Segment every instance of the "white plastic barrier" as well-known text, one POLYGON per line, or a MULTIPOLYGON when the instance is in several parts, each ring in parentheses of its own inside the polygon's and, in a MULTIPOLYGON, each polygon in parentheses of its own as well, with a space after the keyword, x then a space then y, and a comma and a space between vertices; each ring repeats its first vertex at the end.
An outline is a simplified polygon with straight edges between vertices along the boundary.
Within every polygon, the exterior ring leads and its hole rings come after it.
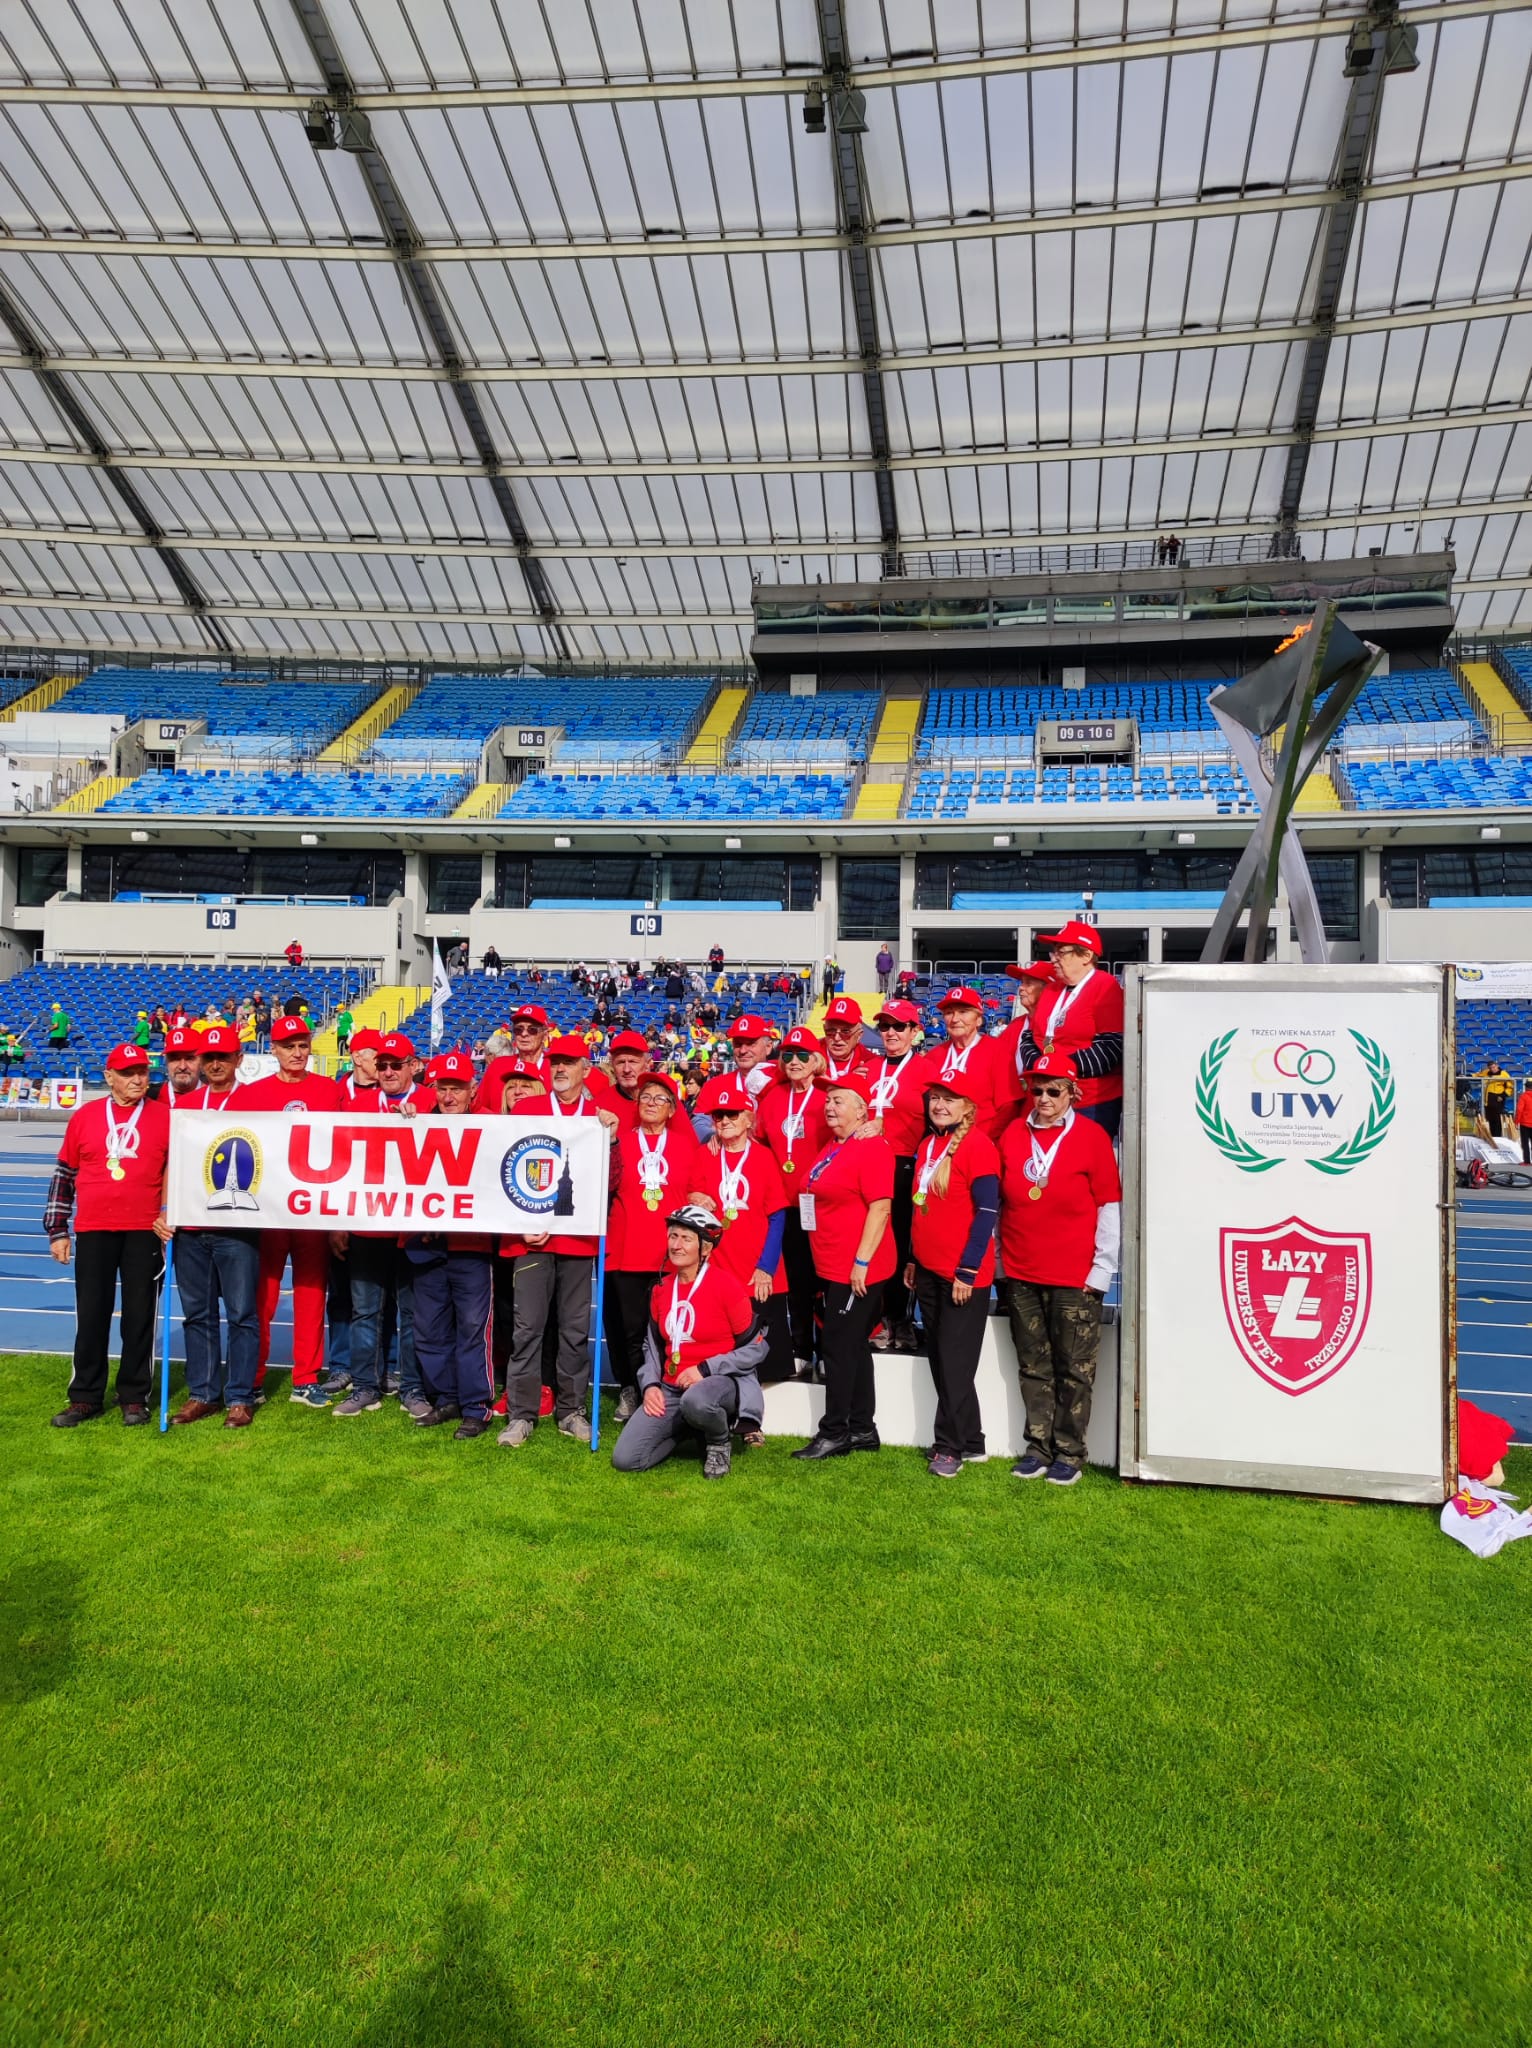
MULTIPOLYGON (((877 1428, 885 1445, 931 1447, 936 1401, 928 1360, 923 1355, 875 1354, 877 1428)), ((1024 1447, 1025 1421, 1014 1351, 1005 1317, 989 1317, 976 1381, 987 1447, 990 1457, 1018 1457, 1024 1447)), ((1118 1455, 1118 1325, 1114 1322, 1103 1326, 1087 1445, 1090 1464, 1116 1468, 1118 1455)), ((768 1435, 812 1436, 824 1409, 824 1387, 792 1380, 767 1387, 764 1429, 768 1435)))

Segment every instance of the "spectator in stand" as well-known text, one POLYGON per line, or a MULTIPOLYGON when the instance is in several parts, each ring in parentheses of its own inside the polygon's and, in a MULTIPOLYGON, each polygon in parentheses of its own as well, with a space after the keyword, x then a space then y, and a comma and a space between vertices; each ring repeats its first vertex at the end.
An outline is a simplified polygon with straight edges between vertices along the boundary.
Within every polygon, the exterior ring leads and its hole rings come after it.
POLYGON ((147 1052, 151 1034, 150 1014, 145 1010, 141 1009, 136 1012, 131 1038, 132 1043, 147 1052))
POLYGON ((1038 944, 1048 949, 1056 980, 1043 988, 1029 1017, 1031 1045, 1025 1033, 1017 1037, 1006 1092, 1014 1099, 1019 1068, 1029 1071, 1043 1054, 1060 1053, 1071 1061, 1078 1077, 1073 1106, 1116 1138, 1121 1124, 1124 1011, 1121 983, 1099 964, 1102 941, 1097 928, 1072 920, 1054 934, 1041 936, 1038 944))
MULTIPOLYGON (((290 1258, 292 1266, 293 1364, 291 1399, 304 1406, 327 1406, 319 1388, 325 1361, 325 1307, 331 1248, 326 1233, 316 1230, 265 1229, 261 1231, 258 1300, 260 1347, 257 1387, 261 1386, 269 1353, 271 1326, 280 1300, 282 1276, 290 1258)), ((338 1082, 310 1070, 312 1043, 308 1026, 302 1018, 287 1016, 274 1020, 271 1033, 278 1071, 242 1089, 241 1112, 272 1111, 302 1116, 311 1111, 340 1111, 347 1105, 338 1082)))
POLYGON ((875 1021, 884 1048, 883 1059, 872 1062, 871 1119, 865 1128, 882 1133, 895 1157, 891 1220, 897 1265, 884 1290, 883 1321, 869 1339, 876 1351, 915 1352, 919 1347, 906 1272, 910 1261, 915 1155, 926 1127, 926 1090, 933 1067, 930 1056, 920 1050, 920 1013, 917 1006, 892 999, 883 1004, 875 1021))
MULTIPOLYGON (((414 1418, 419 1426, 430 1427, 456 1422, 455 1439, 472 1440, 485 1433, 494 1392, 492 1348, 494 1238, 488 1235, 445 1231, 408 1235, 400 1240, 413 1303, 413 1334, 417 1360, 430 1406, 414 1418)), ((459 1117, 468 1111, 477 1085, 473 1064, 464 1053, 451 1053, 431 1060, 425 1072, 434 1094, 434 1114, 459 1117)))
POLYGON ((156 1005, 151 1014, 151 1036, 162 1043, 169 1028, 169 1021, 163 1005, 156 1005))
POLYGON ((1071 1058, 1056 1052, 1040 1054, 1028 1072, 1028 1114, 1011 1123, 1000 1139, 1001 1185, 1000 1241, 1005 1273, 1004 1292, 1026 1412, 1026 1448, 1012 1474, 1068 1486, 1077 1480, 1084 1465, 1103 1298, 1117 1269, 1121 1239, 1121 1189, 1111 1139, 1101 1122, 1077 1113, 1078 1081, 1071 1058))
POLYGON ((252 996, 257 1049, 263 1052, 269 1050, 272 1019, 270 1004, 262 992, 257 989, 252 996))
POLYGON ((301 968, 304 962, 304 950, 300 940, 293 938, 284 950, 284 955, 290 967, 295 971, 301 968))
POLYGON ((788 1202, 783 1247, 789 1297, 789 1320, 795 1361, 806 1368, 814 1358, 818 1283, 811 1246, 799 1215, 796 1195, 806 1173, 822 1152, 828 1137, 823 1094, 814 1086, 825 1065, 821 1043, 807 1027, 796 1026, 785 1035, 776 1057, 780 1079, 759 1099, 756 1132, 772 1153, 782 1173, 788 1202))
POLYGON ((978 1129, 991 1137, 1002 1118, 1002 1106, 1008 1096, 999 1041, 983 1033, 983 997, 977 990, 962 984, 949 989, 937 1005, 946 1029, 946 1041, 932 1049, 934 1072, 945 1082, 956 1083, 961 1076, 964 1097, 974 1103, 978 1129))
POLYGON ((722 973, 725 963, 725 953, 722 946, 715 944, 710 950, 708 956, 708 966, 711 973, 716 976, 722 973))
POLYGON ((823 963, 822 980, 822 999, 827 1005, 835 995, 841 976, 840 964, 830 955, 826 955, 823 963))
MULTIPOLYGON (((175 1240, 175 1279, 181 1302, 186 1360, 186 1400, 171 1421, 185 1427, 225 1409, 225 1427, 239 1429, 253 1423, 260 1356, 260 1332, 257 1305, 260 1259, 258 1230, 236 1228, 178 1229, 175 1240), (220 1319, 220 1304, 228 1329, 227 1363, 225 1368, 220 1319)), ((197 1085, 176 1099, 177 1108, 224 1111, 242 1090, 235 1076, 239 1057, 239 1033, 229 1026, 212 1029, 201 1038, 201 1075, 197 1085)))
POLYGON ((976 1127, 976 1104, 962 1093, 962 1081, 931 1080, 926 1089, 926 1115, 930 1128, 916 1156, 911 1258, 902 1277, 918 1299, 937 1398, 933 1451, 927 1467, 934 1477, 956 1478, 965 1462, 983 1462, 986 1452, 976 1384, 995 1263, 994 1236, 999 1206, 999 1158, 994 1143, 976 1127))
POLYGON ((343 1059, 347 1056, 354 1023, 353 1014, 348 1004, 344 1003, 336 1013, 334 1023, 338 1056, 343 1059))
POLYGON ((607 1269, 603 1316, 611 1372, 620 1389, 616 1420, 622 1424, 636 1411, 650 1298, 666 1263, 664 1213, 687 1194, 697 1142, 681 1105, 682 1089, 668 1076, 650 1070, 642 1075, 636 1092, 637 1118, 617 1136, 617 1188, 608 1223, 607 1269))
POLYGON ((496 948, 491 943, 485 949, 481 957, 481 967, 485 977, 497 979, 501 976, 503 963, 496 948))
POLYGON ((878 993, 885 997, 889 994, 896 961, 889 946, 886 941, 880 948, 875 960, 878 993))
POLYGON ((1482 1080, 1484 1113, 1492 1139, 1498 1140, 1510 1110, 1514 1089, 1514 1083, 1509 1073, 1497 1060, 1490 1058, 1476 1073, 1474 1078, 1482 1080))
POLYGON ((0 1074, 8 1075, 12 1064, 24 1061, 24 1048, 22 1040, 12 1029, 0 1030, 0 1074))
POLYGON ((155 1307, 163 1266, 162 1243, 171 1236, 164 1215, 164 1186, 170 1130, 169 1107, 148 1099, 149 1059, 139 1046, 119 1045, 105 1063, 106 1096, 78 1107, 67 1124, 45 1205, 44 1227, 55 1262, 69 1264, 71 1215, 75 1230, 76 1340, 66 1406, 51 1419, 55 1427, 72 1428, 100 1414, 107 1402, 110 1326, 121 1286, 121 1353, 114 1392, 125 1426, 146 1425, 152 1378, 155 1307))
POLYGON ((672 1455, 684 1434, 702 1438, 704 1479, 728 1477, 732 1460, 730 1426, 737 1421, 749 1433, 758 1433, 764 1406, 757 1370, 767 1350, 755 1307, 738 1277, 716 1258, 720 1219, 704 1205, 687 1203, 666 1217, 667 1271, 652 1290, 640 1380, 643 1402, 625 1425, 611 1458, 615 1470, 633 1473, 654 1468, 672 1455))
POLYGON ((894 1245, 890 1222, 894 1172, 893 1155, 884 1137, 873 1135, 856 1142, 856 1134, 869 1117, 870 1081, 861 1072, 838 1079, 820 1076, 829 1140, 798 1189, 800 1221, 809 1238, 823 1297, 822 1352, 826 1402, 816 1436, 791 1455, 798 1460, 817 1460, 881 1448, 875 1424, 875 1378, 869 1336, 880 1317, 883 1286, 894 1269, 894 1245))
POLYGON ((795 1367, 787 1311, 787 1278, 781 1252, 787 1217, 787 1197, 783 1177, 769 1148, 755 1137, 756 1101, 733 1075, 713 1078, 699 1094, 696 1107, 711 1120, 712 1135, 693 1157, 689 1197, 723 1217, 723 1229, 717 1256, 751 1292, 767 1339, 767 1354, 759 1373, 763 1381, 791 1379, 795 1367))
POLYGON ((683 1001, 687 994, 687 985, 685 976, 679 965, 672 963, 667 968, 663 991, 666 998, 673 1004, 683 1001))
POLYGON ((508 1022, 495 1026, 483 1042, 482 1051, 487 1058, 494 1059, 513 1056, 515 1051, 515 1042, 508 1022))
POLYGON ((896 980, 896 993, 900 1000, 913 1001, 918 978, 913 967, 905 966, 900 968, 896 980))
POLYGON ((171 1029, 188 1029, 192 1021, 191 1015, 184 1005, 178 1003, 172 1010, 169 1021, 171 1029))
POLYGON ((1532 1085, 1523 1088, 1516 1103, 1515 1114, 1524 1163, 1532 1164, 1532 1085))
POLYGON ((47 1035, 47 1041, 50 1051, 61 1052, 67 1048, 71 1026, 71 1019, 59 1001, 50 1002, 47 1035))

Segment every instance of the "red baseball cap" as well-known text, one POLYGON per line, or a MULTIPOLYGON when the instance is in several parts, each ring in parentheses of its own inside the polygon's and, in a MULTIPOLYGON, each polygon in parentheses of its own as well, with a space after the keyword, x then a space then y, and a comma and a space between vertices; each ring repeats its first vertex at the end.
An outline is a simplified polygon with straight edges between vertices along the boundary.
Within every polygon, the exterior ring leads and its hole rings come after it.
POLYGON ((1057 977, 1051 961, 1035 961, 1029 964, 1018 963, 1009 965, 1005 968, 1006 975, 1015 980, 1033 980, 1046 984, 1052 984, 1057 977))
POLYGON ((129 1071, 149 1067, 149 1057, 147 1049, 125 1042, 113 1048, 106 1058, 105 1067, 107 1071, 129 1071))
POLYGON ((416 1049, 408 1037, 400 1033, 390 1033, 382 1035, 377 1050, 382 1054, 408 1061, 416 1056, 416 1049))
POLYGON ((1027 1072, 1028 1081, 1036 1077, 1070 1080, 1079 1079, 1074 1061, 1066 1055, 1057 1053, 1044 1053, 1027 1072))
POLYGON ((880 1026, 887 1020, 900 1024, 918 1025, 921 1020, 920 1006, 902 999, 896 999, 883 1003, 873 1023, 880 1026))
POLYGON ((170 1030, 165 1036, 165 1050, 167 1054, 185 1054, 198 1055, 204 1048, 204 1042, 201 1034, 189 1027, 177 1027, 170 1030))
POLYGON ((534 1078, 545 1085, 547 1078, 544 1062, 518 1057, 506 1059, 501 1071, 502 1080, 517 1077, 534 1078))
POLYGON ((363 1050, 376 1052, 381 1049, 383 1042, 383 1034, 369 1027, 352 1033, 348 1042, 349 1048, 352 1053, 363 1050))
POLYGON ((473 1062, 470 1056, 461 1052, 450 1052, 431 1059, 426 1067, 426 1077, 432 1081, 451 1079, 472 1084, 476 1078, 473 1062))
POLYGON ((1083 947, 1099 957, 1102 950, 1102 940, 1098 928, 1074 920, 1064 923, 1056 934, 1037 934, 1037 944, 1046 947, 1065 945, 1083 947))
POLYGON ((804 1026, 796 1026, 787 1032, 781 1042, 779 1052, 792 1048, 801 1049, 820 1054, 823 1049, 821 1042, 811 1030, 804 1026))
POLYGON ((841 1022, 860 1025, 864 1022, 863 1015, 859 1005, 854 998, 843 996, 835 996, 826 1008, 824 1021, 826 1025, 841 1022))
POLYGON ((735 1076, 718 1076, 706 1083, 697 1098, 696 1107, 703 1114, 732 1113, 754 1108, 753 1099, 735 1076))
POLYGON ((640 1075, 636 1085, 635 1093, 651 1085, 664 1087, 679 1106, 683 1098, 681 1084, 671 1075, 658 1070, 651 1069, 640 1075))
POLYGON ((549 1027, 550 1021, 548 1014, 541 1006, 533 1004, 519 1006, 512 1014, 511 1022, 530 1022, 545 1028, 549 1027))
POLYGON ((566 1033, 553 1039, 546 1049, 548 1059, 578 1060, 589 1058, 589 1047, 583 1038, 575 1034, 566 1033))
POLYGON ((984 999, 978 991, 966 985, 959 985, 950 988, 937 1005, 938 1011, 944 1011, 952 1007, 965 1006, 983 1009, 984 999))
POLYGON ((312 1034, 309 1020, 303 1016, 285 1015, 274 1019, 271 1028, 272 1043, 284 1042, 298 1038, 310 1038, 312 1034))
POLYGON ((734 1041, 757 1039, 772 1036, 772 1026, 766 1019, 747 1013, 732 1021, 724 1034, 727 1038, 734 1041))
POLYGON ((632 1030, 623 1030, 610 1040, 609 1050, 610 1054, 627 1051, 640 1053, 647 1057, 650 1049, 647 1041, 642 1034, 632 1030))
POLYGON ((857 1072, 834 1079, 827 1074, 815 1077, 815 1088, 827 1091, 831 1089, 844 1089, 854 1093, 864 1102, 871 1103, 872 1078, 864 1072, 857 1072))
MULTIPOLYGON (((200 1051, 206 1053, 238 1054, 241 1050, 238 1032, 230 1026, 212 1026, 205 1030, 201 1038, 200 1051)), ((186 1037, 190 1040, 192 1033, 171 1033, 172 1038, 186 1037)))

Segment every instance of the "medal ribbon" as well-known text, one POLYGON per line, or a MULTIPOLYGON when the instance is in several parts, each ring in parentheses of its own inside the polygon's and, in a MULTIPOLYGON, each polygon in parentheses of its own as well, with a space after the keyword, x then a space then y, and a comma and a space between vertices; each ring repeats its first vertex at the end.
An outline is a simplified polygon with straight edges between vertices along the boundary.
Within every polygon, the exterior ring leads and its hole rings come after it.
POLYGON ((721 1148, 719 1156, 720 1186, 719 1191, 726 1215, 731 1219, 748 1204, 749 1187, 744 1172, 749 1149, 747 1144, 737 1155, 738 1164, 731 1167, 729 1153, 721 1148))
POLYGON ((925 1141, 923 1158, 917 1161, 917 1174, 916 1197, 917 1203, 923 1204, 928 1197, 931 1185, 943 1159, 956 1150, 958 1139, 954 1136, 943 1139, 933 1136, 925 1141))
POLYGON ((786 1144, 788 1161, 791 1161, 795 1143, 803 1135, 807 1106, 813 1092, 812 1084, 804 1091, 802 1105, 796 1104, 795 1091, 789 1086, 787 1109, 783 1119, 782 1130, 786 1144))
POLYGON ((1051 1147, 1045 1149, 1039 1141, 1035 1128, 1029 1124, 1031 1155, 1024 1169, 1026 1177, 1039 1189, 1046 1187, 1053 1159, 1056 1155, 1059 1144, 1070 1128, 1074 1120, 1074 1111, 1070 1109, 1058 1129, 1058 1136, 1051 1147))
POLYGON ((681 1364, 682 1346, 693 1337, 696 1318, 692 1300, 706 1275, 705 1264, 693 1282, 685 1297, 681 1297, 679 1277, 673 1278, 670 1305, 665 1317, 664 1330, 671 1347, 671 1360, 674 1365, 681 1364))
POLYGON ((139 1101, 123 1125, 117 1123, 114 1106, 109 1100, 106 1107, 106 1148, 110 1171, 113 1178, 123 1178, 121 1159, 137 1158, 139 1149, 137 1130, 143 1107, 143 1100, 139 1101))
POLYGON ((639 1144, 638 1171, 640 1184, 645 1193, 662 1191, 668 1182, 669 1168, 665 1156, 667 1132, 662 1131, 652 1146, 642 1129, 635 1129, 639 1144))
POLYGON ((896 1098, 899 1077, 913 1055, 913 1048, 900 1058, 900 1062, 890 1070, 886 1058, 883 1075, 873 1084, 871 1100, 875 1113, 881 1115, 896 1098))
POLYGON ((1045 1051, 1051 1050, 1058 1030, 1064 1023, 1072 1007, 1089 983, 1091 976, 1087 974, 1082 981, 1065 991, 1053 1007, 1046 1028, 1045 1051))
POLYGON ((941 1078, 945 1081, 965 1072, 968 1059, 979 1040, 978 1035, 959 1052, 949 1041, 941 1071, 941 1078))

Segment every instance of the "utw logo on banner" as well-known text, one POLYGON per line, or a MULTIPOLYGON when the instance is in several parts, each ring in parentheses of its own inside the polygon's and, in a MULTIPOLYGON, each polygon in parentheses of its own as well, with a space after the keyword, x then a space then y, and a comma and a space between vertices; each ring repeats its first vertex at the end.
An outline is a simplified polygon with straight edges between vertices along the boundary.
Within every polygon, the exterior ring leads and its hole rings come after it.
POLYGON ((1288 1395, 1302 1395, 1335 1376, 1354 1354, 1365 1330, 1371 1303, 1372 1265, 1370 1235, 1326 1233, 1294 1217, 1263 1230, 1225 1229, 1220 1232, 1223 1302, 1231 1331, 1242 1356, 1267 1383, 1288 1395))
POLYGON ((1396 1115, 1396 1083, 1386 1047, 1358 1030, 1315 1025, 1304 1031, 1261 1026, 1230 1030, 1209 1042, 1198 1064, 1195 1086, 1195 1112, 1209 1142, 1233 1165, 1245 1173, 1264 1174, 1292 1160, 1330 1177, 1346 1175, 1367 1160, 1385 1142, 1396 1115))

